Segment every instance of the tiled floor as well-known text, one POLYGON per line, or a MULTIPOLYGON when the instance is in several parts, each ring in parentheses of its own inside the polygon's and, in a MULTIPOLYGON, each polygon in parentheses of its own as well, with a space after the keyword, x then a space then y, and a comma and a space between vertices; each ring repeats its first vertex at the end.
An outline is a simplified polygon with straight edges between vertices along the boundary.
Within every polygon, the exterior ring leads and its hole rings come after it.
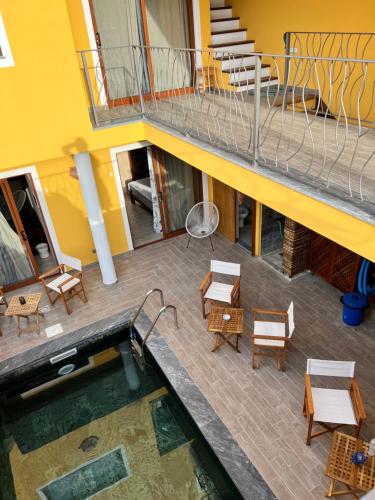
MULTIPOLYGON (((180 236, 115 258, 119 281, 117 285, 106 288, 101 284, 98 266, 90 266, 85 273, 89 296, 89 304, 74 303, 74 313, 68 318, 61 304, 57 304, 46 314, 45 327, 61 322, 65 334, 83 325, 139 303, 145 292, 152 287, 161 287, 165 292, 167 302, 175 305, 178 309, 180 329, 174 330, 172 318, 167 314, 160 318, 159 329, 190 374, 244 450, 280 499, 305 499, 322 498, 328 483, 324 473, 330 439, 327 435, 315 439, 310 447, 305 446, 306 423, 302 413, 304 383, 303 378, 307 357, 350 360, 357 360, 356 374, 361 388, 368 417, 363 429, 363 438, 375 437, 375 369, 374 358, 375 348, 374 319, 367 317, 362 327, 352 328, 344 326, 341 320, 340 293, 317 277, 306 274, 290 282, 259 259, 252 258, 245 249, 220 237, 216 238, 214 255, 207 241, 195 241, 186 249, 186 236, 180 236), (213 258, 238 262, 242 265, 241 299, 246 311, 246 333, 250 327, 250 308, 255 307, 286 308, 291 300, 295 301, 296 328, 290 348, 287 369, 284 373, 278 372, 273 360, 262 359, 260 370, 251 369, 249 342, 247 335, 241 339, 241 355, 225 345, 218 353, 211 353, 212 337, 206 332, 206 322, 201 318, 197 287, 209 267, 209 259, 213 258)), ((36 334, 25 334, 19 338, 15 334, 14 324, 11 319, 1 318, 4 337, 0 339, 0 358, 4 359, 16 353, 48 340, 43 331, 39 339, 36 334)), ((153 297, 145 310, 152 316, 158 309, 157 297, 153 297)), ((48 302, 43 295, 43 305, 48 302)))

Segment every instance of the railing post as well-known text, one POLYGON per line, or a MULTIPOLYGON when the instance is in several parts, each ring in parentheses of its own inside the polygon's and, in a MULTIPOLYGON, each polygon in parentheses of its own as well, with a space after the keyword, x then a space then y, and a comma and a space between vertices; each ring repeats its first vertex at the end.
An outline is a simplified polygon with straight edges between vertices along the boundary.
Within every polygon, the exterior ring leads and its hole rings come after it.
POLYGON ((254 98, 253 121, 253 153, 254 163, 256 163, 258 159, 259 134, 260 120, 260 103, 261 81, 261 56, 255 56, 255 67, 254 90, 254 98))
MULTIPOLYGON (((133 64, 136 76, 136 78, 138 90, 140 102, 141 110, 142 115, 145 115, 145 109, 142 88, 138 71, 138 68, 136 62, 135 51, 137 47, 133 46, 131 46, 133 64)), ((140 52, 142 59, 143 57, 143 50, 141 50, 140 52)), ((143 70, 144 65, 142 63, 142 72, 143 70)))
POLYGON ((84 72, 86 84, 88 92, 94 120, 95 126, 95 127, 99 127, 99 121, 95 103, 94 95, 92 86, 89 73, 86 57, 86 53, 83 51, 81 51, 81 57, 83 65, 84 72))
POLYGON ((287 31, 284 35, 285 52, 286 58, 285 56, 284 73, 284 94, 283 105, 282 105, 284 110, 287 109, 287 101, 288 85, 290 66, 290 57, 289 59, 290 51, 290 47, 291 33, 287 31))

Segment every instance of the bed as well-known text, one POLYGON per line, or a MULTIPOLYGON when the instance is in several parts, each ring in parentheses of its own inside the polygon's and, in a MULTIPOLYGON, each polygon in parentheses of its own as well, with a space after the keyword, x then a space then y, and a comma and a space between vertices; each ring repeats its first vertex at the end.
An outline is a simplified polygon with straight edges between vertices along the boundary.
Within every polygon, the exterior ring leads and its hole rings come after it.
POLYGON ((145 178, 141 179, 130 181, 127 185, 130 196, 131 202, 135 203, 137 200, 141 205, 152 213, 153 212, 152 199, 151 187, 150 182, 150 177, 145 178))

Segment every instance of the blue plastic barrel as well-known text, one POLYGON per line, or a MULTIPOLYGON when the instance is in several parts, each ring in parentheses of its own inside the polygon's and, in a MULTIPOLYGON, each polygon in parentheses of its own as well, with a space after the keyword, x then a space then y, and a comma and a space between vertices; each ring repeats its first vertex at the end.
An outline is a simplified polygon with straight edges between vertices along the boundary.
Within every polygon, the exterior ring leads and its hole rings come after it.
POLYGON ((364 314, 364 310, 368 307, 368 298, 363 294, 355 292, 351 293, 346 293, 341 297, 341 301, 343 305, 343 309, 342 318, 345 323, 350 326, 358 326, 362 322, 364 314))

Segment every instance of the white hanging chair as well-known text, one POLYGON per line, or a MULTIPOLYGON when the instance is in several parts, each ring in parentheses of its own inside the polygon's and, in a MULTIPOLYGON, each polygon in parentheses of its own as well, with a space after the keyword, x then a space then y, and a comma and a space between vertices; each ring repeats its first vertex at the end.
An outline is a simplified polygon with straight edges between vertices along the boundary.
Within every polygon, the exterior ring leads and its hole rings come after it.
POLYGON ((204 202, 200 202, 191 208, 186 218, 185 225, 186 230, 189 235, 189 239, 187 245, 188 248, 191 238, 197 238, 201 239, 209 236, 213 252, 214 250, 211 237, 218 227, 219 221, 219 211, 215 204, 206 201, 204 202))

